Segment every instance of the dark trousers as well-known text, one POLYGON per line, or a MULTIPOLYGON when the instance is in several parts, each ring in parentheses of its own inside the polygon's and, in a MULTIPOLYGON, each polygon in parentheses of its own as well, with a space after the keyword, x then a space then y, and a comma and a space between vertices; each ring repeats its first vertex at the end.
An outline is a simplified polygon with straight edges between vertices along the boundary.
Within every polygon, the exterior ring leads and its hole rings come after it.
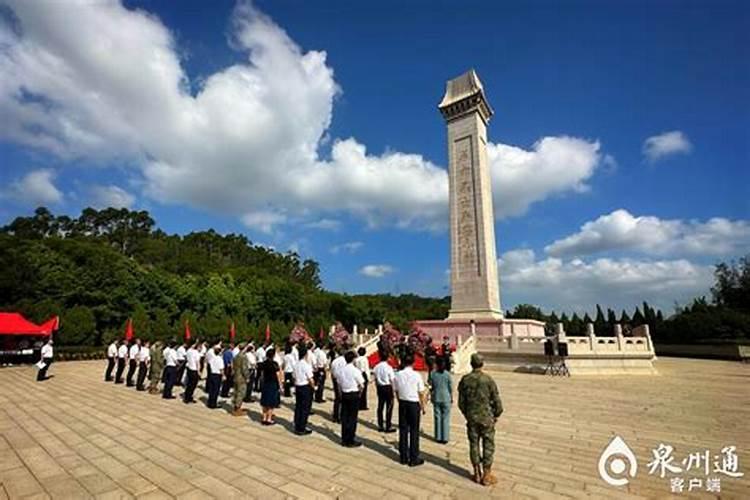
POLYGON ((333 422, 340 422, 341 406, 341 394, 339 390, 338 384, 334 376, 332 378, 334 395, 333 412, 332 418, 333 422))
POLYGON ((176 366, 166 366, 164 370, 164 379, 163 398, 170 399, 174 397, 172 393, 173 387, 175 383, 176 375, 176 366))
POLYGON ((315 391, 315 402, 324 402, 323 398, 325 381, 326 377, 326 373, 325 369, 318 369, 315 373, 316 390, 315 391))
POLYGON ((175 385, 180 386, 184 385, 183 384, 183 379, 186 367, 186 361, 178 361, 177 364, 176 378, 175 385))
POLYGON ((245 402, 251 402, 253 397, 252 392, 254 389, 257 372, 255 368, 249 370, 249 376, 245 394, 244 399, 245 402))
POLYGON ((126 386, 131 387, 135 385, 133 379, 133 377, 135 373, 137 365, 137 363, 135 359, 130 359, 128 368, 127 377, 126 382, 127 380, 126 386))
POLYGON ((293 373, 289 372, 284 372, 284 389, 283 393, 284 397, 291 397, 291 389, 294 384, 293 377, 293 373))
POLYGON ((231 366, 227 366, 224 370, 225 377, 223 383, 221 386, 221 397, 228 398, 230 389, 233 385, 233 374, 231 366))
POLYGON ((115 365, 115 358, 111 357, 107 357, 107 367, 105 373, 105 382, 109 382, 113 380, 112 375, 115 365))
POLYGON ((377 421, 379 430, 388 430, 392 428, 392 419, 394 400, 393 387, 390 385, 376 385, 378 402, 377 411, 377 421))
POLYGON ((351 444, 355 443, 357 422, 359 409, 359 401, 360 397, 359 392, 349 392, 341 394, 341 413, 340 417, 341 423, 341 428, 342 444, 351 444))
POLYGON ((207 406, 210 408, 217 408, 217 403, 221 386, 221 373, 209 373, 206 382, 206 390, 208 394, 207 406))
POLYGON ((313 393, 311 386, 307 385, 295 386, 295 400, 294 423, 295 432, 302 432, 306 429, 310 412, 312 407, 313 393))
POLYGON ((261 388, 262 377, 259 368, 257 371, 256 369, 256 374, 254 383, 255 385, 253 389, 256 392, 260 392, 261 388))
POLYGON ((414 463, 419 457, 419 433, 421 410, 419 402, 414 402, 399 400, 399 450, 401 463, 414 463))
POLYGON ((368 376, 365 374, 363 374, 364 382, 364 386, 360 396, 359 409, 362 410, 367 410, 368 408, 367 390, 368 386, 368 376))
POLYGON ((37 381, 41 381, 46 379, 47 377, 47 372, 49 368, 49 367, 53 361, 53 358, 43 358, 42 361, 45 365, 44 368, 40 369, 37 374, 37 381))
POLYGON ((187 382, 184 394, 183 399, 185 403, 192 402, 194 399, 193 395, 198 383, 199 378, 199 374, 197 370, 187 369, 187 382))
POLYGON ((126 363, 125 358, 120 358, 118 357, 117 363, 117 367, 115 381, 116 384, 120 384, 124 382, 122 378, 124 371, 126 363))
POLYGON ((146 377, 148 370, 147 364, 144 362, 139 362, 136 387, 138 391, 145 391, 145 385, 144 385, 146 377))

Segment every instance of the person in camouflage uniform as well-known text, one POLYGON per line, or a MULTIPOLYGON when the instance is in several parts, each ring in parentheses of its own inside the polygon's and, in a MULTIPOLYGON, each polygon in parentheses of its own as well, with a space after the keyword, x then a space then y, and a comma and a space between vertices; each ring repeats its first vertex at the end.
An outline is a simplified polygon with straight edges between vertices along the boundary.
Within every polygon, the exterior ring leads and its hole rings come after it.
POLYGON ((492 473, 492 466, 495 447, 494 441, 495 431, 495 423, 502 413, 503 409, 496 383, 490 376, 482 372, 483 361, 480 355, 475 353, 471 358, 472 372, 464 376, 459 383, 458 392, 459 398, 458 405, 467 422, 467 436, 469 441, 470 457, 474 470, 473 480, 484 485, 491 485, 498 482, 492 473), (480 440, 482 451, 480 459, 480 440))
POLYGON ((163 342, 157 341, 152 345, 151 352, 151 359, 149 377, 150 382, 149 389, 149 394, 156 394, 160 392, 158 388, 164 367, 163 347, 163 342))
POLYGON ((247 348, 247 344, 241 346, 240 352, 234 358, 232 364, 233 383, 234 387, 233 400, 234 409, 233 416, 242 416, 246 413, 242 411, 243 401, 247 392, 247 383, 249 376, 249 366, 246 354, 247 348))

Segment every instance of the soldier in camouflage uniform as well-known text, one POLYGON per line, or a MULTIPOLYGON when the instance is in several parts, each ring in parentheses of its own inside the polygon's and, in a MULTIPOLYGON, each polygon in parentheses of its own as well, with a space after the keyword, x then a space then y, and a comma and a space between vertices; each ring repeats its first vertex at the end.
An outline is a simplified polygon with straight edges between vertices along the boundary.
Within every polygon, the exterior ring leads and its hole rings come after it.
POLYGON ((472 372, 466 375, 461 379, 458 389, 459 398, 458 405, 467 422, 467 436, 469 441, 470 457, 474 470, 473 480, 484 485, 491 485, 498 482, 491 472, 495 447, 494 441, 495 431, 495 423, 502 413, 503 409, 496 383, 490 376, 482 372, 483 361, 480 355, 475 353, 471 358, 472 372), (480 439, 482 444, 482 451, 480 459, 480 439))
POLYGON ((149 387, 149 394, 155 394, 159 393, 159 383, 162 377, 162 373, 164 368, 163 343, 164 342, 158 341, 152 345, 151 352, 151 359, 149 377, 150 382, 149 387))
POLYGON ((243 401, 247 391, 247 383, 249 376, 249 366, 246 354, 247 348, 247 344, 241 346, 240 352, 234 358, 232 364, 232 370, 234 386, 233 401, 234 407, 233 416, 242 416, 246 414, 242 410, 243 401))

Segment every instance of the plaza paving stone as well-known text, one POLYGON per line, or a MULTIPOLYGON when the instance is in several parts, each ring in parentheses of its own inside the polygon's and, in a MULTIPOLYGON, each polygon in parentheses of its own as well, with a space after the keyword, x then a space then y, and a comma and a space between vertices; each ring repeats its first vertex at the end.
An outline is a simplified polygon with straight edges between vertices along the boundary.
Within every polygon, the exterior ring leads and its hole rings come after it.
MULTIPOLYGON (((495 470, 500 482, 490 489, 471 483, 463 418, 454 405, 450 444, 441 445, 431 440, 432 426, 431 408, 422 420, 424 467, 410 468, 398 464, 397 434, 379 434, 376 429, 374 389, 370 387, 370 411, 361 412, 358 433, 365 446, 356 450, 339 447, 339 427, 330 421, 331 403, 317 404, 310 422, 314 434, 300 438, 291 433, 292 399, 286 399, 277 414, 278 426, 261 427, 258 403, 246 403, 248 417, 231 417, 225 409, 209 410, 202 404, 186 405, 102 381, 103 361, 55 363, 50 370, 53 378, 37 384, 33 367, 0 368, 0 498, 34 498, 286 498, 556 498, 575 497, 604 498, 750 498, 750 431, 750 366, 731 362, 662 358, 655 364, 661 375, 559 378, 517 373, 495 373, 506 410, 497 425, 495 470), (728 445, 737 445, 741 478, 721 476, 721 494, 694 491, 671 495, 669 479, 649 474, 647 465, 660 442, 674 446, 677 462, 692 451, 711 450, 712 456, 728 445), (638 474, 623 487, 608 486, 597 473, 598 457, 615 434, 630 444, 638 460, 638 474)), ((686 479, 706 476, 702 473, 677 475, 686 479)))

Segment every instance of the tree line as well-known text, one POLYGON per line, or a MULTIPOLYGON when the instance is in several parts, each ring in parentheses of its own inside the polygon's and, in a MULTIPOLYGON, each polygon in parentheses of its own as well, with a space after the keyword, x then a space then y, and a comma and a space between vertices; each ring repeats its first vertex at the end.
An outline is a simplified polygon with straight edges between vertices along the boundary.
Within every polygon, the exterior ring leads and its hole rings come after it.
MULTIPOLYGON (((246 236, 235 234, 221 235, 212 230, 172 236, 160 230, 148 212, 109 208, 101 210, 86 207, 77 218, 54 214, 41 206, 30 217, 19 217, 0 230, 0 310, 20 312, 37 323, 59 313, 62 320, 58 340, 65 345, 100 345, 123 334, 126 321, 132 317, 136 335, 157 339, 181 338, 187 322, 194 337, 228 337, 229 325, 234 322, 238 339, 260 338, 268 324, 275 339, 285 338, 297 322, 303 321, 313 335, 339 321, 350 331, 353 325, 373 329, 386 321, 405 332, 411 320, 445 318, 450 307, 450 297, 432 298, 408 294, 395 296, 388 294, 347 295, 322 289, 318 263, 292 252, 282 253, 251 242, 246 236)), ((668 318, 645 302, 630 314, 597 307, 593 317, 553 312, 546 316, 537 306, 523 304, 506 313, 507 317, 522 317, 563 324, 569 335, 585 334, 585 323, 593 322, 598 335, 610 335, 615 322, 632 326, 649 323, 654 340, 673 342, 693 342, 708 338, 733 339, 750 337, 750 284, 750 258, 746 257, 738 263, 718 264, 711 301, 702 298, 668 318)))

